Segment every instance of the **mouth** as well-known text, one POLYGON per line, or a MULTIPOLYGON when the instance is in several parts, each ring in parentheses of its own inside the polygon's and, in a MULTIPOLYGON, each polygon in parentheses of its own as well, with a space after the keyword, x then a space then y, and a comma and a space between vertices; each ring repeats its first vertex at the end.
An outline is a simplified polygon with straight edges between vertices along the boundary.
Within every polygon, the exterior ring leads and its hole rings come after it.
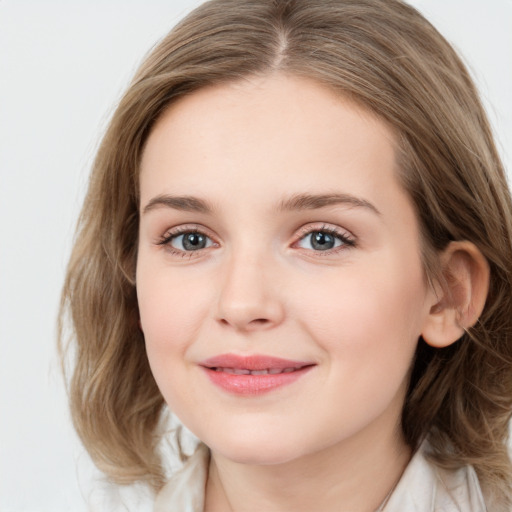
POLYGON ((317 364, 306 361, 295 361, 263 355, 240 356, 235 354, 224 354, 205 360, 199 364, 206 373, 213 384, 230 393, 241 395, 254 395, 266 393, 292 383, 304 375, 317 364))
POLYGON ((251 370, 244 368, 231 368, 213 367, 209 369, 219 372, 222 372, 237 375, 274 375, 284 373, 290 373, 299 369, 301 369, 292 367, 281 369, 276 368, 272 368, 260 370, 251 370))

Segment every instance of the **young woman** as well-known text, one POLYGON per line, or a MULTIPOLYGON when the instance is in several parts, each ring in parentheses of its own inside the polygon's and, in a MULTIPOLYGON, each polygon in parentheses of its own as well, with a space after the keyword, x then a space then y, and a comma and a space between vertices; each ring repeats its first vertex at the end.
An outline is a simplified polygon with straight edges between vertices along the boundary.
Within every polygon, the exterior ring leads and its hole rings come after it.
POLYGON ((512 466, 506 445, 512 405, 512 206, 504 172, 472 80, 451 47, 417 11, 399 0, 211 0, 191 13, 148 55, 117 109, 97 155, 64 288, 62 314, 70 313, 76 357, 71 386, 71 404, 76 428, 97 465, 117 482, 146 481, 158 491, 157 511, 341 510, 346 511, 510 511, 512 466), (164 433, 167 406, 201 441, 197 451, 169 482, 158 447, 164 433))

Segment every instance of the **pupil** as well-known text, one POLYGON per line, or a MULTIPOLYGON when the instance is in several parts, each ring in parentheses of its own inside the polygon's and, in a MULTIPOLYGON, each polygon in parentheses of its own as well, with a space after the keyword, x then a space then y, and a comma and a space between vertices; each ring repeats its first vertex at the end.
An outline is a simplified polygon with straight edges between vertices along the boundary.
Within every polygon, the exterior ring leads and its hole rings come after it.
POLYGON ((204 248, 206 244, 206 237, 200 234, 196 233, 189 233, 183 237, 183 247, 187 250, 196 250, 204 248))
POLYGON ((335 242, 334 237, 326 233, 322 232, 315 232, 311 234, 312 238, 312 248, 319 250, 328 250, 334 247, 335 242))

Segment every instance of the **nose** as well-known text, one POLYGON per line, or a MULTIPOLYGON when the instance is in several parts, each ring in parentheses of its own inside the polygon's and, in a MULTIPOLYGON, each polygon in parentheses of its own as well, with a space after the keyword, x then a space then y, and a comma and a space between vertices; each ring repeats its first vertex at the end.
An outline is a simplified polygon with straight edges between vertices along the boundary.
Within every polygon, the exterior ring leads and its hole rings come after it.
POLYGON ((229 260, 223 272, 218 303, 217 319, 220 323, 238 330, 247 332, 267 329, 277 326, 283 321, 285 313, 278 287, 275 265, 261 257, 252 256, 247 257, 240 255, 229 260))

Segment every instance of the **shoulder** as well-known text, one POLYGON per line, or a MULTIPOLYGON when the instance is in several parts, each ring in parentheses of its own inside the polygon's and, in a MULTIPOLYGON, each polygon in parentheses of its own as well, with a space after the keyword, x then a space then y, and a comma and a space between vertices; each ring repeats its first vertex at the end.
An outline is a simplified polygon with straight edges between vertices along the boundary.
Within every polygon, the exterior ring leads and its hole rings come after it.
POLYGON ((204 508, 205 487, 207 478, 209 459, 209 450, 204 444, 200 444, 192 456, 186 462, 180 470, 176 472, 158 494, 155 503, 154 512, 202 512, 204 508))
POLYGON ((395 490, 389 500, 383 512, 395 512, 399 511, 416 512, 486 512, 486 507, 480 486, 474 469, 470 466, 466 466, 453 470, 444 469, 437 466, 426 458, 425 453, 426 446, 424 443, 411 460, 395 490))

